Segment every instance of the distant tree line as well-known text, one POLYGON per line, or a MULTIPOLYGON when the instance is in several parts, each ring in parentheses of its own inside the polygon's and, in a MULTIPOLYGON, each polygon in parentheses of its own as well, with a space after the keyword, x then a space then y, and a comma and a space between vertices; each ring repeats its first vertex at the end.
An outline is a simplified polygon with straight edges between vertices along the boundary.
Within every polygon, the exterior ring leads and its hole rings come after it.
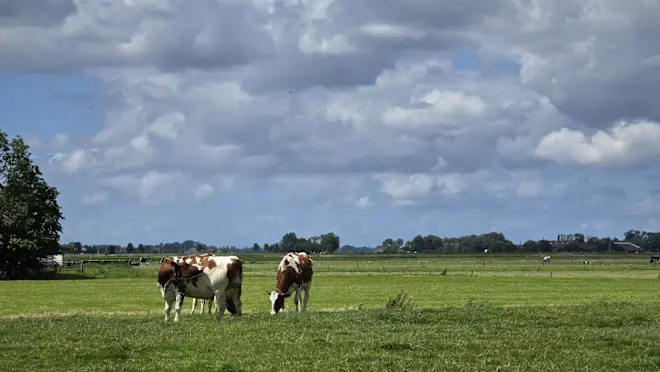
POLYGON ((586 236, 580 233, 566 234, 559 234, 555 240, 528 240, 523 243, 515 243, 505 237, 503 233, 493 232, 477 235, 470 235, 455 237, 442 237, 435 235, 418 235, 407 241, 401 238, 386 238, 377 247, 341 245, 339 236, 332 232, 310 237, 298 237, 295 232, 288 232, 279 241, 263 244, 255 243, 251 246, 214 246, 191 240, 176 242, 153 244, 137 244, 129 243, 125 245, 104 244, 90 245, 79 242, 70 242, 61 246, 62 253, 116 254, 123 253, 167 254, 185 254, 211 252, 228 253, 264 252, 269 253, 284 253, 292 251, 304 251, 310 253, 436 253, 451 254, 494 253, 547 253, 559 251, 564 252, 611 252, 613 242, 628 242, 634 244, 644 251, 660 251, 660 233, 634 230, 629 230, 624 233, 623 239, 606 237, 586 236))

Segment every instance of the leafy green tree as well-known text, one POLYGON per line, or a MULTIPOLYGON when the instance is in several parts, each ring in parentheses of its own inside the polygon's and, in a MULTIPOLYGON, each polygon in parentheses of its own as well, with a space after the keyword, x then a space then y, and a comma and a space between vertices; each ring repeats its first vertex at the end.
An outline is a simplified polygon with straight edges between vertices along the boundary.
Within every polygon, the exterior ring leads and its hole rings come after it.
POLYGON ((383 240, 382 245, 384 247, 389 248, 387 247, 392 247, 394 244, 394 240, 391 238, 387 238, 383 240))
POLYGON ((279 244, 279 248, 276 252, 287 252, 295 250, 298 242, 298 238, 295 232, 287 232, 282 238, 279 244))
POLYGON ((126 250, 127 253, 132 253, 136 250, 135 249, 132 243, 130 241, 127 245, 126 250))
POLYGON ((524 252, 528 253, 535 252, 540 252, 540 246, 538 241, 532 240, 528 240, 522 244, 521 251, 524 252))
POLYGON ((145 248, 143 244, 138 244, 137 251, 137 252, 142 253, 146 252, 145 251, 145 248))
POLYGON ((332 232, 321 235, 321 242, 320 242, 322 250, 329 253, 333 253, 339 250, 340 246, 340 240, 338 236, 332 232))
POLYGON ((258 243, 254 243, 252 247, 253 251, 258 252, 260 249, 260 245, 258 243))
POLYGON ((416 235, 411 241, 410 247, 412 251, 423 252, 426 250, 426 242, 423 236, 421 235, 416 235))
POLYGON ((10 141, 7 134, 0 130, 0 277, 13 279, 34 277, 41 272, 40 258, 62 252, 59 240, 62 229, 60 221, 64 219, 57 201, 59 193, 56 188, 49 186, 43 178, 39 167, 33 164, 29 152, 29 147, 19 135, 10 141))

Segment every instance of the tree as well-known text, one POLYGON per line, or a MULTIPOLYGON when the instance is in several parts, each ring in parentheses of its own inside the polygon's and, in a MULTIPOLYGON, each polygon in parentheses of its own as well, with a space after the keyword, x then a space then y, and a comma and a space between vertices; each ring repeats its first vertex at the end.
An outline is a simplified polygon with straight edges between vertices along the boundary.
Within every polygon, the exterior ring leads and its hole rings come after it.
POLYGON ((258 252, 260 249, 260 247, 258 243, 254 243, 252 247, 253 251, 258 252))
POLYGON ((528 240, 522 244, 521 251, 524 252, 540 252, 540 246, 539 242, 532 240, 528 240))
POLYGON ((64 218, 57 200, 59 193, 56 188, 49 186, 43 178, 39 167, 32 163, 29 147, 19 135, 9 141, 7 134, 0 130, 0 277, 11 278, 29 278, 42 271, 39 259, 62 251, 59 240, 62 231, 61 222, 64 218))
POLYGON ((330 253, 333 253, 339 250, 340 244, 340 240, 338 236, 332 232, 321 235, 321 241, 320 243, 323 251, 330 253))
POLYGON ((550 242, 547 240, 543 239, 538 242, 539 250, 539 251, 544 253, 548 253, 552 252, 552 246, 550 242))
POLYGON ((135 249, 132 243, 130 241, 127 245, 126 250, 127 253, 132 253, 136 250, 135 249))
POLYGON ((424 238, 424 242, 425 248, 426 251, 437 252, 441 251, 443 247, 443 242, 441 238, 435 235, 429 235, 424 238))
POLYGON ((424 238, 420 235, 416 235, 411 241, 410 248, 413 251, 422 252, 426 250, 426 242, 424 238))
POLYGON ((387 248, 392 246, 394 244, 394 240, 391 238, 387 238, 383 240, 382 245, 382 246, 387 248))
POLYGON ((143 253, 145 252, 145 248, 143 244, 138 244, 137 250, 139 253, 143 253))
POLYGON ((279 244, 279 252, 285 252, 294 251, 298 242, 298 238, 295 232, 289 232, 284 235, 281 240, 279 244))

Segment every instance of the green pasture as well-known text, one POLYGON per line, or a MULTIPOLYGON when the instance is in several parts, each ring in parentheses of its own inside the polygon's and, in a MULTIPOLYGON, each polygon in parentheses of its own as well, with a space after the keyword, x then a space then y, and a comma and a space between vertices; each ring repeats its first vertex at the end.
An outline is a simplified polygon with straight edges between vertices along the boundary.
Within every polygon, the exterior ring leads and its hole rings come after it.
POLYGON ((83 275, 72 269, 61 271, 62 277, 79 278, 66 280, 0 282, 0 298, 6 299, 0 309, 0 352, 3 371, 128 371, 193 370, 244 371, 658 371, 660 364, 660 264, 649 264, 647 255, 602 255, 596 256, 554 255, 550 265, 540 265, 540 255, 437 256, 425 255, 354 255, 314 256, 316 272, 307 313, 296 314, 294 304, 289 299, 286 313, 271 317, 266 292, 273 289, 275 272, 280 255, 246 254, 243 290, 244 317, 238 320, 227 313, 221 323, 208 314, 190 314, 191 299, 185 299, 181 324, 164 324, 163 304, 155 280, 156 263, 145 266, 86 264, 83 275), (586 258, 594 264, 581 265, 586 258))

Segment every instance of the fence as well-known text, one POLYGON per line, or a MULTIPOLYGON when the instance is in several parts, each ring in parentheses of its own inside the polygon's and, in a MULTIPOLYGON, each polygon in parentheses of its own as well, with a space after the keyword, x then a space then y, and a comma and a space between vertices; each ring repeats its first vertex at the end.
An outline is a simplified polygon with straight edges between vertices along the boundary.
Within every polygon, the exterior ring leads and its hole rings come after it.
POLYGON ((85 264, 112 264, 132 266, 144 266, 147 264, 148 260, 144 258, 141 258, 136 261, 135 259, 99 259, 77 260, 71 260, 63 261, 61 267, 64 268, 71 268, 76 267, 78 272, 84 272, 84 268, 85 264))

